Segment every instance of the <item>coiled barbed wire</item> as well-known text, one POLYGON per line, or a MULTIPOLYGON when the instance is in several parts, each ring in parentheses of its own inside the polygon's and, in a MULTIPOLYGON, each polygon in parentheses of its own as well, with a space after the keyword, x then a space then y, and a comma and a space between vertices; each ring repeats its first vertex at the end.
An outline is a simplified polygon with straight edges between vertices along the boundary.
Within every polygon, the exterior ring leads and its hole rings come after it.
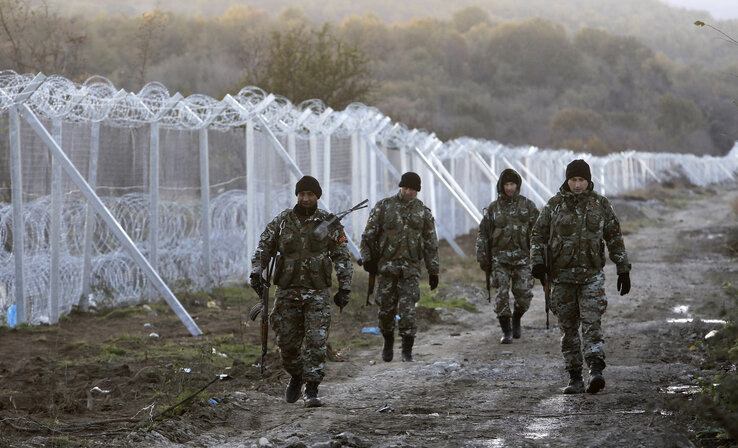
MULTIPOLYGON (((25 102, 39 118, 77 123, 97 122, 113 127, 136 128, 157 123, 161 128, 185 131, 201 129, 228 131, 252 121, 258 130, 267 125, 280 139, 290 134, 302 140, 321 135, 343 142, 358 134, 371 139, 371 144, 384 148, 403 148, 410 158, 417 149, 443 164, 478 209, 488 204, 495 189, 495 175, 508 166, 521 172, 525 190, 535 192, 538 206, 559 189, 566 164, 575 158, 584 158, 591 164, 594 182, 609 195, 647 186, 651 182, 682 176, 695 185, 703 186, 735 178, 738 168, 738 145, 726 157, 697 156, 688 154, 624 152, 601 157, 564 150, 541 149, 529 146, 509 147, 496 142, 463 137, 443 142, 427 131, 392 122, 377 109, 355 102, 342 111, 333 111, 316 99, 295 106, 283 97, 272 95, 256 87, 245 87, 235 95, 218 100, 198 93, 184 98, 159 83, 146 84, 137 94, 118 89, 108 79, 95 75, 80 85, 57 75, 46 78, 25 102)), ((159 201, 159 224, 156 267, 166 284, 189 289, 204 288, 211 281, 220 284, 246 279, 250 255, 246 251, 249 233, 260 234, 262 225, 295 200, 292 186, 278 183, 256 186, 256 210, 247 210, 248 191, 235 188, 211 198, 209 214, 211 221, 211 271, 205 272, 202 258, 201 205, 199 201, 159 201), (263 204, 266 187, 271 189, 271 204, 263 204), (257 229, 248 229, 248 222, 259 223, 257 229)), ((93 214, 90 278, 93 302, 111 306, 139 302, 152 296, 147 279, 100 218, 93 214)), ((48 321, 51 198, 47 195, 24 203, 23 215, 26 285, 32 323, 48 321)), ((61 224, 60 313, 68 312, 81 298, 87 203, 78 193, 64 195, 61 224)), ((131 193, 116 197, 101 197, 102 201, 145 256, 150 253, 151 206, 148 193, 131 193)), ((14 302, 15 281, 15 260, 13 254, 13 206, 0 202, 0 315, 14 302)), ((33 83, 34 75, 4 71, 0 73, 0 115, 18 103, 19 95, 33 83)), ((358 173, 345 173, 346 183, 331 181, 330 210, 343 210, 352 206, 352 186, 358 173)), ((437 213, 437 221, 452 238, 465 233, 476 225, 468 216, 458 213, 437 213)), ((434 201, 441 206, 458 207, 457 200, 437 183, 434 201)), ((435 177, 423 163, 415 160, 410 168, 424 171, 424 184, 435 177)), ((360 234, 352 218, 344 223, 348 235, 360 234)), ((397 184, 390 178, 368 187, 375 189, 397 184)))

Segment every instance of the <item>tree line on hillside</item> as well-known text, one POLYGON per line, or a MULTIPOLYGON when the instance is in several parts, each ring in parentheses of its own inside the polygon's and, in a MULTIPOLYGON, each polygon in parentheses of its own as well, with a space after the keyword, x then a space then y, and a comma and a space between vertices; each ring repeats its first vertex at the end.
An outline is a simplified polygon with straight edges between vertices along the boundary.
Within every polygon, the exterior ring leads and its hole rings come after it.
POLYGON ((374 14, 355 15, 337 23, 314 23, 302 9, 288 8, 274 18, 265 11, 236 5, 217 17, 190 17, 156 9, 134 17, 118 15, 89 18, 64 16, 33 6, 26 0, 0 0, 0 49, 0 67, 17 71, 55 73, 80 81, 93 74, 105 75, 120 87, 135 91, 148 81, 162 81, 172 92, 208 94, 217 98, 253 84, 298 103, 311 98, 318 98, 337 110, 354 101, 366 102, 408 126, 428 129, 443 139, 466 136, 495 140, 507 144, 560 148, 603 154, 627 149, 725 154, 738 137, 738 111, 730 100, 738 96, 738 64, 717 70, 704 66, 686 66, 656 51, 636 37, 616 35, 600 28, 582 27, 570 34, 562 24, 539 18, 516 21, 498 20, 477 6, 458 10, 447 20, 427 18, 389 25, 374 14))
POLYGON ((433 0, 398 2, 393 0, 277 0, 105 0, 43 0, 66 16, 81 15, 90 18, 107 15, 135 16, 154 9, 169 11, 191 17, 213 18, 222 15, 233 6, 246 6, 265 11, 274 16, 287 9, 297 6, 316 24, 339 23, 351 16, 371 12, 388 24, 402 23, 420 17, 448 20, 458 10, 471 6, 477 6, 495 20, 517 22, 536 17, 543 17, 562 25, 570 35, 583 27, 601 28, 613 34, 636 36, 653 49, 664 53, 677 62, 687 64, 706 64, 716 68, 722 68, 733 60, 730 45, 713 34, 701 32, 690 25, 697 19, 715 24, 729 35, 738 35, 738 19, 716 21, 705 11, 684 9, 668 5, 662 0, 567 0, 457 0, 453 2, 446 0, 433 0))

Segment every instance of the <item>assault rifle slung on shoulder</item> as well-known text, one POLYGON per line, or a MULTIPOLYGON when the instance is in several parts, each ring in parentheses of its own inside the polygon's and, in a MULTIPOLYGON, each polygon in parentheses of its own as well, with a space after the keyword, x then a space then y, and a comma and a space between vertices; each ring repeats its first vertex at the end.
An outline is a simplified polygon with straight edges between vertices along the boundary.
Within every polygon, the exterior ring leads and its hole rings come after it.
POLYGON ((326 238, 330 230, 335 226, 346 216, 352 212, 368 207, 368 199, 366 199, 347 210, 334 214, 330 214, 317 226, 313 232, 313 234, 318 240, 322 240, 326 238))

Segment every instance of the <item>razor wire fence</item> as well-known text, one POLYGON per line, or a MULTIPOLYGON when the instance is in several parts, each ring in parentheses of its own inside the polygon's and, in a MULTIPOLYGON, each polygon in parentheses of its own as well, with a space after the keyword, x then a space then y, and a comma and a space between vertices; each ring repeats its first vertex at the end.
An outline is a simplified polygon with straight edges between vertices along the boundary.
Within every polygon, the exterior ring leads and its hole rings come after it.
MULTIPOLYGON (((453 239, 477 227, 483 208, 496 197, 497 176, 504 168, 514 168, 523 178, 522 192, 540 206, 559 190, 567 163, 581 157, 591 165, 596 190, 611 196, 680 176, 700 186, 732 179, 738 171, 738 145, 726 157, 699 157, 684 154, 625 152, 601 157, 561 150, 506 146, 495 142, 465 138, 442 142, 431 133, 394 123, 375 108, 355 103, 337 112, 314 100, 297 105, 252 86, 218 100, 202 95, 171 95, 161 83, 149 83, 137 93, 116 89, 106 78, 92 77, 80 85, 57 75, 48 78, 0 71, 0 314, 7 314, 10 306, 22 304, 19 322, 54 322, 77 305, 117 306, 155 299, 161 292, 135 252, 140 252, 165 283, 178 290, 196 290, 245 281, 250 269, 250 257, 267 222, 281 210, 294 206, 294 185, 300 174, 314 175, 324 188, 320 206, 332 211, 344 210, 366 198, 372 207, 379 199, 396 193, 400 173, 417 171, 423 180, 419 197, 435 212, 438 234, 463 255, 453 239), (135 246, 128 246, 103 214, 106 209, 135 246), (87 184, 104 209, 94 207, 79 180, 87 184), (56 143, 70 163, 63 164, 51 149, 56 143), (38 123, 51 135, 52 140, 45 139, 38 123), (16 215, 23 216, 22 223, 13 222, 16 215)), ((343 222, 355 256, 369 209, 353 213, 343 222)))

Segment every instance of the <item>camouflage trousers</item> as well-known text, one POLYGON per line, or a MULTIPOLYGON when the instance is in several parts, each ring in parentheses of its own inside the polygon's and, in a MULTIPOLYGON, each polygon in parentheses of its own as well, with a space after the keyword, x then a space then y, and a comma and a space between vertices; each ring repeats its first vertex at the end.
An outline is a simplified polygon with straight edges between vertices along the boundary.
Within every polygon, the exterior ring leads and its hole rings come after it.
POLYGON ((271 325, 276 335, 276 342, 281 354, 284 369, 292 376, 302 376, 305 382, 321 382, 324 376, 324 370, 327 353, 326 341, 329 333, 330 319, 330 311, 329 290, 310 290, 282 289, 278 288, 275 297, 275 303, 270 318, 271 325))
POLYGON ((605 355, 604 350, 604 338, 601 326, 601 318, 607 308, 607 300, 604 290, 604 273, 599 273, 593 281, 585 284, 555 283, 551 296, 551 310, 556 314, 561 332, 561 348, 567 371, 582 371, 583 356, 589 366, 595 360, 601 360, 604 366, 605 355), (581 325, 581 341, 579 332, 581 325))
POLYGON ((415 336, 417 329, 415 317, 415 305, 420 297, 420 293, 417 276, 406 276, 386 273, 378 273, 377 280, 376 301, 379 308, 378 315, 379 329, 383 334, 394 333, 395 323, 395 316, 399 315, 398 327, 400 336, 415 336))
POLYGON ((532 277, 530 265, 515 266, 496 263, 493 271, 494 279, 497 289, 497 294, 495 298, 495 312, 498 318, 507 317, 511 317, 512 313, 510 308, 509 299, 509 292, 511 288, 514 299, 514 310, 523 315, 529 308, 533 296, 532 289, 534 285, 534 278, 532 277))

